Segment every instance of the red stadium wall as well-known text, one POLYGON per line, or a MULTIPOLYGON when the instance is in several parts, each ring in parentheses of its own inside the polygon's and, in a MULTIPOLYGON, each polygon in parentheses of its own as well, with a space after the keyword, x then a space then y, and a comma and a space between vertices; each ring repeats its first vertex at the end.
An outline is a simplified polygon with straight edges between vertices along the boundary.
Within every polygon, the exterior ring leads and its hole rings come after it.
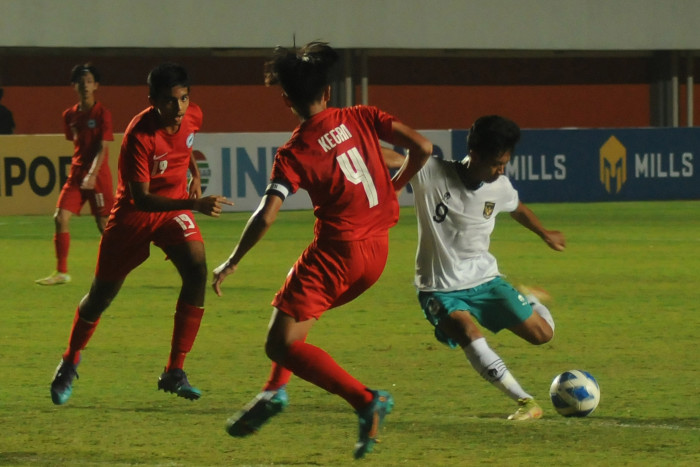
MULTIPOLYGON (((657 64, 652 57, 531 57, 527 58, 421 57, 370 56, 368 60, 369 102, 395 114, 411 126, 427 129, 468 128, 477 116, 497 112, 510 117, 524 128, 556 128, 647 127, 651 121, 650 101, 657 64)), ((114 132, 123 132, 131 117, 148 105, 145 77, 154 64, 167 60, 183 63, 192 75, 192 100, 200 105, 205 113, 204 132, 256 132, 289 131, 296 125, 296 119, 283 105, 278 88, 267 88, 262 85, 264 57, 197 55, 110 55, 92 57, 76 54, 0 55, 0 83, 6 91, 2 103, 13 111, 17 127, 16 132, 22 134, 61 133, 61 111, 78 101, 74 91, 67 83, 70 70, 74 64, 92 61, 103 73, 103 83, 96 96, 113 112, 114 132)), ((694 88, 694 122, 700 122, 700 84, 694 88)), ((680 84, 680 124, 685 127, 685 86, 680 84)), ((363 68, 354 56, 353 70, 363 68)))
MULTIPOLYGON (((599 127, 644 127, 650 124, 649 85, 629 85, 490 86, 369 86, 369 102, 395 114, 413 127, 427 129, 468 128, 477 116, 496 112, 511 117, 524 128, 599 127)), ((257 86, 192 86, 192 101, 198 103, 205 112, 204 132, 257 132, 290 130, 296 125, 296 119, 283 104, 278 90, 257 86)), ((61 111, 77 102, 74 91, 68 87, 34 87, 12 86, 5 88, 4 104, 13 111, 18 134, 61 133, 61 111)), ((108 86, 104 85, 97 93, 98 98, 112 111, 115 132, 123 132, 131 117, 148 105, 146 86, 108 86)), ((694 121, 700 121, 700 102, 696 102, 694 121)), ((685 121, 685 109, 681 108, 681 123, 685 121)), ((700 89, 696 85, 695 95, 700 94, 700 89)))
MULTIPOLYGON (((257 86, 200 86, 192 85, 191 100, 203 108, 204 114, 203 132, 279 131, 290 130, 294 127, 295 119, 284 106, 278 90, 257 86)), ((12 87, 7 86, 2 103, 12 110, 16 124, 16 134, 49 134, 62 132, 61 112, 78 101, 73 88, 52 86, 12 87)), ((146 86, 111 86, 103 85, 96 93, 97 98, 112 111, 114 132, 123 132, 133 116, 141 110, 149 105, 147 97, 148 93, 146 86)))
POLYGON ((426 129, 469 128, 475 119, 484 114, 499 114, 507 116, 524 128, 599 127, 638 127, 649 126, 649 85, 563 85, 559 86, 412 86, 393 87, 389 86, 371 86, 369 93, 371 102, 398 116, 413 127, 426 129))

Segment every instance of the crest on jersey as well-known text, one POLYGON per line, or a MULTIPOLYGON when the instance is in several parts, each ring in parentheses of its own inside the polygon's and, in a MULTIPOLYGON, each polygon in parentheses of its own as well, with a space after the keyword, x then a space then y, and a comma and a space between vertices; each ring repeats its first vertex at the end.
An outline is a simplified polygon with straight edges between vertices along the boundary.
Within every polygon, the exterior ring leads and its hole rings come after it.
POLYGON ((495 203, 493 202, 487 202, 489 201, 485 202, 483 212, 483 216, 485 219, 489 219, 492 215, 495 207, 495 203))
POLYGON ((194 140, 194 133, 190 133, 187 138, 186 143, 186 144, 188 148, 192 148, 194 140))
POLYGON ((92 129, 96 128, 97 124, 95 119, 89 119, 87 122, 87 124, 88 128, 92 129))

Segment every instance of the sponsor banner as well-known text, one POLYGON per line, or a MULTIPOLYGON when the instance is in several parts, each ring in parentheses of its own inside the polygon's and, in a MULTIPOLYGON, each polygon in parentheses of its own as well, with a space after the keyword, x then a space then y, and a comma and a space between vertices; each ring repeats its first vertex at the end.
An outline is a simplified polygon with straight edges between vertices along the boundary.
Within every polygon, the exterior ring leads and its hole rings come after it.
MULTIPOLYGON (((62 135, 1 135, 0 140, 0 215, 53 214, 60 191, 70 172, 71 159, 74 145, 62 135)), ((122 135, 114 134, 115 141, 109 143, 109 162, 116 188, 117 160, 122 135)), ((89 206, 85 205, 83 212, 89 213, 89 206)))
MULTIPOLYGON (((519 192, 521 199, 527 202, 579 202, 700 199, 700 128, 645 128, 641 129, 593 129, 523 130, 521 141, 505 171, 519 192)), ((460 157, 466 153, 466 130, 453 130, 453 154, 460 157)))
MULTIPOLYGON (((601 129, 523 130, 521 141, 506 169, 507 174, 525 202, 584 202, 638 200, 700 199, 700 129, 692 128, 601 129)), ((291 132, 273 133, 206 133, 196 135, 194 143, 194 153, 200 169, 204 195, 221 194, 235 202, 235 206, 225 208, 231 211, 255 211, 267 186, 275 151, 290 138, 291 132)), ((61 135, 0 135, 0 215, 53 214, 60 189, 69 173, 72 144, 61 135)), ((440 157, 459 160, 467 153, 466 144, 467 130, 421 130, 434 144, 434 153, 440 157)), ((300 190, 285 201, 283 209, 308 209, 312 206, 306 191, 300 190)), ((121 135, 115 135, 115 141, 110 143, 110 163, 116 187, 117 163, 121 135)), ((410 186, 401 192, 399 200, 402 207, 413 204, 410 186)))
MULTIPOLYGON (((268 185, 273 159, 278 147, 284 145, 292 134, 287 132, 276 132, 274 133, 219 133, 197 134, 195 140, 196 157, 202 179, 203 195, 222 195, 235 202, 234 206, 225 206, 225 210, 234 211, 252 211, 256 209, 268 185)), ((307 209, 312 207, 306 191, 299 190, 296 194, 289 196, 283 205, 283 209, 307 209)))

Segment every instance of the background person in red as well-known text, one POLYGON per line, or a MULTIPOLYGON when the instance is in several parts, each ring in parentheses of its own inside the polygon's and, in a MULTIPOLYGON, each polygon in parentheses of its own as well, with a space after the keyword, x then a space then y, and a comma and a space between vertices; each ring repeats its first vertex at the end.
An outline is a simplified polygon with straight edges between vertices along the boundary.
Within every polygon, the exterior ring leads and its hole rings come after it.
POLYGON ((253 401, 227 422, 227 432, 233 436, 245 436, 254 432, 289 403, 285 387, 292 373, 343 398, 356 410, 359 417, 359 438, 353 456, 360 458, 371 451, 385 415, 391 411, 394 402, 389 392, 372 390, 349 374, 323 350, 305 342, 309 330, 325 311, 349 302, 373 285, 383 272, 388 253, 388 230, 398 221, 399 209, 396 192, 416 173, 432 152, 432 144, 418 133, 376 107, 361 106, 339 109, 327 107, 331 94, 332 68, 339 56, 326 43, 312 42, 296 52, 277 47, 271 61, 266 64, 266 84, 281 84, 285 104, 296 114, 301 122, 288 142, 278 150, 272 168, 271 183, 228 260, 214 270, 213 288, 219 296, 223 280, 235 271, 245 255, 264 235, 275 219, 286 197, 303 187, 310 194, 315 214, 314 239, 297 261, 281 289, 274 297, 272 318, 266 342, 266 353, 273 362, 269 380, 253 401), (393 182, 383 158, 380 139, 409 149, 409 155, 393 182))
POLYGON ((207 269, 202 236, 190 210, 194 210, 218 218, 223 204, 233 204, 220 196, 201 197, 200 175, 192 152, 195 133, 201 128, 202 110, 189 101, 190 84, 186 70, 179 65, 166 63, 153 69, 148 77, 150 107, 135 116, 126 129, 119 159, 119 181, 115 204, 101 240, 94 279, 90 290, 77 307, 68 346, 62 357, 51 385, 51 398, 56 405, 64 404, 72 394, 72 385, 83 350, 98 325, 100 317, 117 294, 129 272, 148 258, 151 242, 161 248, 176 267, 182 278, 182 285, 175 309, 174 324, 170 355, 164 371, 158 381, 158 388, 188 399, 198 399, 202 392, 190 385, 183 369, 184 361, 196 338, 202 316, 207 278, 207 269), (189 169, 193 179, 188 188, 187 179, 189 169))
POLYGON ((88 63, 83 65, 76 65, 71 71, 71 81, 79 98, 79 102, 63 112, 64 132, 67 139, 73 142, 74 148, 69 176, 59 195, 54 216, 55 226, 54 243, 57 262, 55 271, 47 277, 34 281, 41 285, 55 285, 70 282, 67 262, 70 244, 69 221, 73 214, 79 215, 83 205, 88 202, 100 233, 103 233, 114 199, 112 177, 108 162, 108 148, 107 141, 113 141, 112 117, 110 111, 97 101, 94 94, 100 83, 100 74, 96 67, 88 63))

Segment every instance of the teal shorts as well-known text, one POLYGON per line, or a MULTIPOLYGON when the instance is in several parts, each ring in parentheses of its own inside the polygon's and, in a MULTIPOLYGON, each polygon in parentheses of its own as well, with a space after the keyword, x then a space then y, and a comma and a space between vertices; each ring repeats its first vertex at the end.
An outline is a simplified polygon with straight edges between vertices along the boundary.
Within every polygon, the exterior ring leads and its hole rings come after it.
POLYGON ((438 327, 441 320, 446 316, 455 311, 468 311, 482 326, 495 333, 521 323, 531 316, 533 310, 527 299, 504 279, 497 277, 490 281, 469 289, 446 292, 418 292, 418 299, 426 319, 435 327, 435 335, 437 339, 453 348, 458 347, 457 343, 447 337, 438 327))

